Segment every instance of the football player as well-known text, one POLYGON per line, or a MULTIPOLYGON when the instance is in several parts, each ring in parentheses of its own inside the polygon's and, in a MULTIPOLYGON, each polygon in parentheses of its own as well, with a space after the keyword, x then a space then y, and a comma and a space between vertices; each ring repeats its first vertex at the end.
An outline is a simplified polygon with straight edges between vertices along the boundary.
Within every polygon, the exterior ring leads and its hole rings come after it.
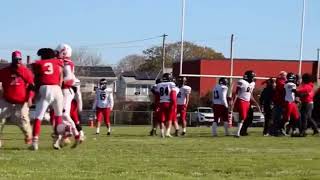
MULTIPOLYGON (((41 122, 47 109, 50 104, 54 110, 55 114, 55 119, 54 117, 55 123, 55 134, 58 135, 56 129, 57 131, 57 126, 61 124, 62 122, 63 100, 63 96, 61 88, 63 77, 62 68, 63 70, 63 62, 55 57, 55 51, 49 48, 43 48, 37 51, 37 55, 41 56, 41 60, 36 61, 33 65, 35 75, 37 84, 40 98, 36 101, 36 107, 35 118, 33 126, 33 140, 31 148, 33 150, 38 150, 38 142, 41 129, 41 122)), ((54 142, 53 147, 56 149, 61 149, 58 140, 54 142)))
POLYGON ((150 136, 152 136, 156 135, 156 130, 159 124, 159 121, 160 117, 159 119, 160 113, 159 115, 160 107, 160 96, 158 92, 156 91, 156 87, 161 81, 162 80, 158 79, 157 78, 156 83, 151 89, 151 91, 154 97, 154 103, 153 101, 154 105, 154 113, 152 125, 152 128, 150 132, 150 136))
POLYGON ((105 79, 101 79, 99 82, 99 88, 97 88, 93 106, 92 110, 96 111, 96 118, 97 122, 96 127, 96 133, 97 135, 100 134, 100 128, 102 119, 103 117, 108 130, 107 135, 111 135, 111 127, 110 118, 111 112, 113 108, 114 104, 113 95, 113 91, 111 88, 107 88, 107 80, 105 79))
POLYGON ((299 112, 297 105, 295 102, 297 90, 297 86, 296 84, 297 80, 296 78, 297 76, 293 73, 291 72, 287 74, 287 81, 285 85, 284 84, 285 94, 285 98, 284 115, 283 113, 285 125, 284 127, 286 132, 286 134, 288 134, 290 129, 292 128, 293 129, 292 136, 298 135, 300 132, 298 132, 299 126, 300 115, 299 112))
POLYGON ((158 84, 157 85, 157 92, 159 93, 160 97, 160 124, 161 136, 162 138, 167 137, 171 137, 170 132, 172 124, 172 113, 176 113, 174 111, 174 106, 176 105, 177 95, 175 91, 175 83, 172 82, 172 77, 170 73, 164 73, 162 77, 162 82, 158 84), (166 121, 166 134, 164 133, 165 123, 166 121))
POLYGON ((255 75, 254 71, 250 70, 249 70, 244 73, 243 79, 241 79, 237 82, 237 86, 235 100, 232 102, 235 102, 236 109, 239 113, 239 119, 237 133, 236 131, 235 137, 240 137, 240 132, 243 125, 243 123, 247 118, 250 105, 250 100, 254 102, 257 106, 261 112, 260 108, 258 104, 254 98, 253 99, 252 93, 255 87, 255 83, 254 81, 255 75))
POLYGON ((72 50, 70 46, 66 44, 60 44, 56 49, 56 50, 58 54, 58 58, 62 60, 64 64, 63 71, 63 82, 62 86, 63 98, 63 120, 70 122, 67 124, 71 124, 72 128, 72 132, 75 138, 75 142, 73 146, 74 147, 81 143, 80 136, 80 135, 71 117, 70 118, 71 103, 74 98, 75 94, 72 87, 75 85, 75 81, 76 79, 74 73, 74 64, 72 60, 71 61, 72 50))
POLYGON ((221 77, 223 78, 220 78, 218 83, 213 89, 212 93, 212 97, 214 116, 214 121, 212 124, 212 134, 213 136, 217 136, 217 128, 219 120, 223 121, 224 123, 225 135, 227 136, 229 135, 228 126, 229 126, 228 121, 228 105, 227 98, 228 86, 228 82, 227 78, 221 77))
MULTIPOLYGON (((10 117, 15 119, 15 120, 25 136, 25 144, 31 144, 32 140, 32 135, 29 114, 29 108, 32 104, 32 100, 34 96, 34 78, 33 74, 26 66, 22 64, 22 56, 20 51, 13 51, 12 54, 12 62, 6 67, 0 70, 0 81, 2 84, 3 92, 2 96, 0 100, 0 119, 3 121, 0 125, 0 133, 1 137, 4 126, 6 118, 10 117)), ((0 148, 1 146, 1 138, 0 140, 0 148)))
POLYGON ((178 79, 178 83, 179 91, 177 95, 177 114, 181 115, 180 116, 180 119, 182 123, 182 131, 181 135, 183 136, 186 134, 187 120, 186 122, 187 107, 188 107, 191 90, 191 87, 187 85, 187 78, 185 77, 179 77, 178 79))

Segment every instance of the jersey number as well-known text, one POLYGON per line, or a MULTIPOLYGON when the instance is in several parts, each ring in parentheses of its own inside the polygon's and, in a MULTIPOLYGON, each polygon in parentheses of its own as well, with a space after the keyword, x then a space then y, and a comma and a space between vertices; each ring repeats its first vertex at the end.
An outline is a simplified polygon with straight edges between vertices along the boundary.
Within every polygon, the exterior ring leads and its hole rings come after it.
POLYGON ((249 91, 251 90, 249 86, 246 91, 247 92, 251 92, 249 91))
POLYGON ((107 99, 106 98, 106 93, 101 93, 100 95, 100 99, 103 100, 107 99))
POLYGON ((49 75, 53 74, 54 72, 53 68, 53 64, 49 62, 48 62, 43 65, 48 68, 44 71, 44 74, 49 75))
POLYGON ((167 86, 166 88, 161 87, 160 90, 160 96, 164 96, 164 95, 168 96, 169 95, 169 91, 167 86))
POLYGON ((219 95, 218 91, 214 91, 214 99, 219 99, 219 95))

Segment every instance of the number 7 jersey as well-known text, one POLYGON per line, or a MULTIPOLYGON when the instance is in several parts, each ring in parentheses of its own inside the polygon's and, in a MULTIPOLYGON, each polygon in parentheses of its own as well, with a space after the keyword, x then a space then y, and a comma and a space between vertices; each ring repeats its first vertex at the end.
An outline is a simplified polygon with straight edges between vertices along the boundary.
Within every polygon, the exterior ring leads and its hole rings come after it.
POLYGON ((156 85, 156 90, 159 94, 160 98, 160 103, 169 102, 171 102, 171 98, 170 97, 171 91, 175 91, 175 87, 176 87, 175 83, 171 82, 162 82, 156 85))
POLYGON ((36 79, 40 82, 37 82, 41 85, 60 85, 60 79, 62 71, 63 63, 61 60, 57 59, 48 59, 44 60, 40 60, 36 61, 33 65, 33 67, 35 71, 36 79))
POLYGON ((94 110, 96 107, 101 108, 110 108, 112 109, 114 104, 113 97, 113 92, 111 88, 107 88, 103 90, 103 89, 98 88, 96 91, 96 95, 93 107, 94 110))

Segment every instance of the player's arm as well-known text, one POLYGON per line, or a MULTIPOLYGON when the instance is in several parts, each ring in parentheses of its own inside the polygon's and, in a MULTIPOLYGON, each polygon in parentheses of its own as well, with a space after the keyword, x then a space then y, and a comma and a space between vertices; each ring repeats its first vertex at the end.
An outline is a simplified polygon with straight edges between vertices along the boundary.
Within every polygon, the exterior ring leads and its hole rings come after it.
POLYGON ((250 98, 250 99, 258 108, 261 113, 262 113, 262 111, 260 107, 259 103, 257 103, 257 102, 253 96, 253 93, 250 98))
POLYGON ((59 84, 61 88, 63 84, 63 68, 62 67, 58 68, 60 69, 60 81, 59 84))
POLYGON ((221 95, 222 95, 223 105, 227 108, 228 108, 228 104, 227 99, 228 88, 226 87, 227 88, 222 88, 221 95))
POLYGON ((113 92, 111 90, 108 98, 109 98, 110 105, 111 105, 110 109, 113 110, 114 102, 113 96, 113 92))
POLYGON ((191 87, 190 89, 187 89, 186 96, 186 108, 188 106, 190 98, 191 91, 191 87))
POLYGON ((83 108, 82 95, 80 89, 77 89, 76 94, 75 94, 78 107, 78 112, 82 112, 83 108))
POLYGON ((97 92, 96 92, 93 104, 92 109, 94 112, 96 110, 97 104, 97 100, 98 96, 97 92))
POLYGON ((63 85, 67 87, 72 87, 74 85, 75 79, 74 73, 73 73, 71 69, 71 65, 68 64, 64 66, 63 73, 63 85))

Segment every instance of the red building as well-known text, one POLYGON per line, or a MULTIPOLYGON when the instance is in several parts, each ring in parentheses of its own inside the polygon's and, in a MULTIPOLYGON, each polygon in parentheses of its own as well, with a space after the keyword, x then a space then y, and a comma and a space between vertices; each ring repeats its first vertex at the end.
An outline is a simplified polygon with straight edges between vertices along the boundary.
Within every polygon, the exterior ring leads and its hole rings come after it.
MULTIPOLYGON (((299 65, 299 61, 287 60, 281 60, 259 59, 234 59, 234 68, 233 76, 243 76, 243 73, 247 70, 251 70, 255 71, 256 75, 260 77, 276 77, 279 73, 281 71, 291 72, 298 73, 299 65)), ((197 59, 199 60, 185 61, 183 63, 183 74, 190 74, 213 75, 230 75, 230 59, 216 59, 212 60, 206 59, 197 59)), ((200 92, 201 97, 202 96, 209 92, 215 84, 219 78, 197 77, 188 77, 188 84, 196 91, 200 92)), ((302 73, 311 73, 315 78, 317 73, 317 61, 304 60, 302 63, 302 73)), ((173 75, 178 77, 180 70, 180 62, 173 63, 173 75)), ((264 80, 256 80, 256 88, 261 88, 264 80)))

